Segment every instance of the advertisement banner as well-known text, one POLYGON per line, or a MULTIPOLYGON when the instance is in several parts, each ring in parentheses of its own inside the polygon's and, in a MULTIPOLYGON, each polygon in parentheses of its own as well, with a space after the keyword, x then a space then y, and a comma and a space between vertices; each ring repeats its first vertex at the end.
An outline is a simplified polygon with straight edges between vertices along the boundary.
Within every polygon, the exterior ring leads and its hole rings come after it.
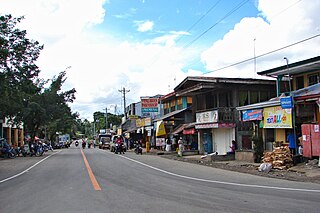
POLYGON ((141 111, 142 113, 147 112, 158 112, 158 105, 159 99, 157 98, 141 98, 141 111))
POLYGON ((246 110, 242 112, 242 119, 243 121, 247 121, 262 120, 262 110, 246 110))
POLYGON ((166 135, 166 131, 165 129, 164 122, 162 121, 157 121, 156 136, 159 136, 166 135))
POLYGON ((263 111, 264 119, 264 128, 292 128, 292 109, 284 109, 280 106, 276 106, 278 107, 272 107, 264 108, 264 113, 263 111))
POLYGON ((196 123, 203 123, 218 122, 218 110, 213 110, 215 111, 209 111, 200 113, 196 113, 196 123))

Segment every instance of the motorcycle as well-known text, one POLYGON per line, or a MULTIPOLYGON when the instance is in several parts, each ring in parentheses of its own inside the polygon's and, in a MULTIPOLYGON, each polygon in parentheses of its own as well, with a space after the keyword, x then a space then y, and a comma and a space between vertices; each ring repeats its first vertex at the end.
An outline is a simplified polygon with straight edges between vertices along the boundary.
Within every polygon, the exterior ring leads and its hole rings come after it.
POLYGON ((51 143, 46 144, 46 143, 41 144, 43 145, 43 148, 45 152, 46 152, 50 150, 53 152, 53 147, 52 149, 51 143))
POLYGON ((79 143, 77 140, 75 143, 76 148, 77 146, 78 148, 79 143))
POLYGON ((44 149, 42 143, 34 143, 31 145, 31 149, 30 156, 32 157, 34 155, 37 157, 42 156, 44 152, 44 149))
POLYGON ((15 150, 17 156, 20 156, 20 154, 24 157, 28 156, 27 155, 27 153, 23 146, 19 147, 18 146, 15 150))
POLYGON ((6 139, 2 138, 4 139, 1 139, 2 147, 4 148, 0 149, 1 154, 5 157, 3 158, 15 158, 16 156, 16 152, 14 148, 7 143, 6 139))
POLYGON ((86 145, 86 143, 84 142, 82 142, 82 148, 85 149, 86 145))
POLYGON ((122 152, 124 155, 124 147, 123 149, 124 144, 122 143, 116 143, 115 146, 116 144, 115 153, 116 154, 118 154, 119 151, 120 155, 122 152))
POLYGON ((140 154, 142 155, 142 148, 140 144, 137 144, 134 151, 137 155, 140 154))

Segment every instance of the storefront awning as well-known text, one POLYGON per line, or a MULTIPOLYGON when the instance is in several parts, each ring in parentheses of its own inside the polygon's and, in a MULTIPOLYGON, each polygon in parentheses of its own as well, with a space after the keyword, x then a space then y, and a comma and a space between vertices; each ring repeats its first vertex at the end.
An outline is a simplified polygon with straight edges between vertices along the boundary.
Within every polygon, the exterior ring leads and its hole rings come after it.
POLYGON ((126 130, 125 129, 124 133, 131 133, 136 131, 138 129, 136 128, 131 128, 126 130))
POLYGON ((183 108, 185 109, 178 110, 168 113, 167 114, 163 116, 158 119, 153 120, 156 121, 164 120, 180 113, 186 110, 187 109, 189 108, 183 108))
POLYGON ((177 135, 183 131, 184 129, 188 124, 182 124, 178 125, 172 132, 168 133, 172 135, 177 135))
POLYGON ((195 127, 197 129, 209 129, 224 128, 235 128, 236 126, 236 124, 234 123, 199 123, 201 124, 196 124, 195 127))
POLYGON ((237 107, 235 108, 239 111, 255 109, 261 109, 267 107, 275 106, 279 106, 280 104, 280 98, 278 97, 279 98, 275 98, 268 101, 257 103, 249 105, 241 106, 242 107, 237 107))
POLYGON ((293 92, 292 91, 292 96, 293 96, 295 100, 303 100, 316 98, 320 97, 320 83, 313 85, 308 87, 297 90, 293 92))

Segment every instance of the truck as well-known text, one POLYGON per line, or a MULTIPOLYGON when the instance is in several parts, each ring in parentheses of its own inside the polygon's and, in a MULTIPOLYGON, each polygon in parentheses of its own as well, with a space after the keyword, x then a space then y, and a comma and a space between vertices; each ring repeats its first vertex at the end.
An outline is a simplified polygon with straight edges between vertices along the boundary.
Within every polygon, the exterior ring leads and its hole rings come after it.
POLYGON ((70 145, 70 136, 69 134, 65 134, 63 135, 59 135, 59 144, 60 148, 68 148, 70 145))
POLYGON ((98 135, 99 143, 99 148, 102 149, 110 149, 110 141, 111 143, 112 134, 107 132, 108 133, 101 133, 98 135))

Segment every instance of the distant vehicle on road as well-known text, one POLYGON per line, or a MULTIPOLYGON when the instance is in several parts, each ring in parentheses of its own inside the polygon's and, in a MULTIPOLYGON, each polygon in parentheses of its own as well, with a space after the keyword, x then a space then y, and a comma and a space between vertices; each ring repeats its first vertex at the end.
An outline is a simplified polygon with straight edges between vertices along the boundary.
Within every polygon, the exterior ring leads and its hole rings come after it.
POLYGON ((99 148, 102 149, 110 149, 110 144, 112 136, 112 134, 110 133, 102 133, 104 134, 100 134, 98 135, 99 141, 99 148))

